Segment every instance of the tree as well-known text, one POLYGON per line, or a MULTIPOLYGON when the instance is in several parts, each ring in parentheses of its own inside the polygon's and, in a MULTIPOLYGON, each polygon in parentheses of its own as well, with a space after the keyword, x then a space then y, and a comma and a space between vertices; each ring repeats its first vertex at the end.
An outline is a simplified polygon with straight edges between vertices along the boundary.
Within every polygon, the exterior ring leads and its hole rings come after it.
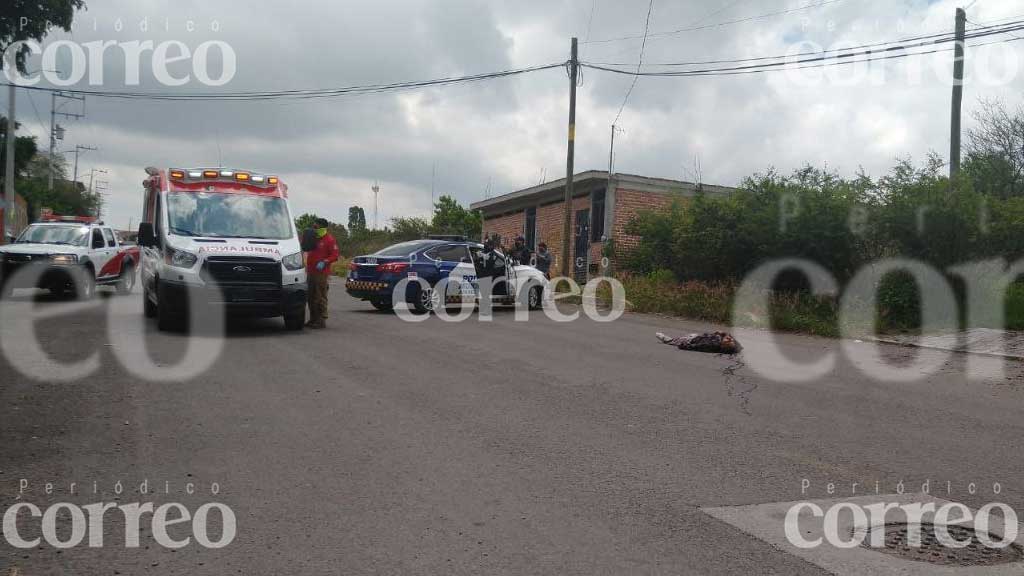
MULTIPOLYGON (((36 140, 34 136, 17 136, 15 143, 15 174, 18 178, 23 177, 31 160, 38 152, 38 148, 36 140)), ((0 134, 2 134, 2 139, 0 139, 0 175, 6 168, 6 151, 7 121, 6 117, 0 115, 0 134)), ((16 125, 20 127, 20 122, 16 125)))
POLYGON ((304 230, 311 228, 319 217, 316 213, 305 213, 295 219, 295 227, 300 233, 304 230))
POLYGON ((478 212, 468 210, 459 204, 455 198, 447 195, 442 195, 435 204, 433 216, 431 223, 432 231, 438 234, 453 234, 462 235, 473 240, 479 240, 482 227, 482 215, 478 212))
MULTIPOLYGON (((84 7, 84 0, 35 0, 30 2, 26 0, 6 0, 0 7, 0 53, 4 53, 12 43, 24 40, 42 41, 50 27, 58 27, 66 31, 70 30, 75 11, 84 7)), ((22 46, 16 54, 16 65, 19 71, 25 72, 25 60, 29 52, 28 47, 22 46)), ((1 68, 6 64, 0 64, 1 68)))
MULTIPOLYGON (((312 227, 319 218, 321 217, 314 213, 305 213, 295 219, 295 224, 296 228, 300 234, 305 230, 312 227)), ((344 241, 348 238, 348 232, 343 225, 328 220, 328 233, 336 239, 340 243, 344 241)))
POLYGON ((392 218, 392 234, 395 241, 399 242, 423 238, 431 233, 431 223, 424 218, 410 217, 405 218, 392 218))
POLYGON ((53 160, 55 177, 53 189, 49 190, 48 179, 50 164, 50 157, 36 153, 28 162, 21 178, 16 183, 15 189, 28 202, 30 214, 36 214, 40 208, 47 207, 60 214, 77 215, 88 215, 95 214, 100 202, 99 195, 94 192, 90 193, 82 183, 68 181, 66 161, 62 155, 56 155, 53 160))
POLYGON ((1024 106, 1010 112, 1004 104, 996 100, 985 100, 973 115, 977 126, 968 131, 965 146, 966 153, 963 168, 964 174, 973 182, 975 189, 984 194, 1006 199, 1024 193, 1024 106))
POLYGON ((366 231, 366 218, 363 208, 358 206, 353 206, 349 208, 348 227, 350 231, 353 235, 361 234, 366 231))

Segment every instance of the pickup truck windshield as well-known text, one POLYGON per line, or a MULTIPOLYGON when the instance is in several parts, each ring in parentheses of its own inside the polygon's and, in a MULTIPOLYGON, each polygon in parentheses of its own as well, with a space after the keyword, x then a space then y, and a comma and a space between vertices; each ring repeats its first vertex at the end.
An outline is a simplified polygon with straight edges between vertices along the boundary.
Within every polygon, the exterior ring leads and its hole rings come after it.
POLYGON ((25 229, 15 243, 34 243, 81 246, 87 245, 89 228, 78 225, 34 225, 25 229))
POLYGON ((180 236, 217 237, 226 238, 286 239, 292 237, 292 229, 285 200, 281 198, 233 193, 201 192, 172 192, 167 196, 169 233, 180 236))

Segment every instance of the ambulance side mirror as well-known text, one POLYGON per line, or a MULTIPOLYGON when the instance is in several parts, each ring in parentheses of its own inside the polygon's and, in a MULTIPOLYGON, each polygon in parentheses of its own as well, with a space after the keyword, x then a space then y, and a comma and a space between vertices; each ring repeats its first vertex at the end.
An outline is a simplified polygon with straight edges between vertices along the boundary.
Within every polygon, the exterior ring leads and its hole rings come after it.
POLYGON ((156 241, 153 224, 148 222, 143 222, 139 224, 138 237, 138 244, 142 247, 152 247, 156 246, 156 241))

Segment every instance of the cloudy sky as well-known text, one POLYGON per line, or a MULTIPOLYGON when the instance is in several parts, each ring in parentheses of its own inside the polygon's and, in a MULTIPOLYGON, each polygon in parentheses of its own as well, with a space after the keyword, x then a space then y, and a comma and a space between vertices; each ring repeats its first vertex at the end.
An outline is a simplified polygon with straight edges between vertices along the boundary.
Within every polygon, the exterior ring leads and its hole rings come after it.
MULTIPOLYGON (((144 166, 226 166, 257 169, 281 175, 290 185, 295 213, 311 211, 345 223, 349 205, 362 205, 373 220, 372 182, 381 183, 381 226, 392 217, 429 214, 432 189, 467 203, 564 176, 568 81, 563 68, 495 80, 415 91, 314 100, 238 102, 180 102, 87 98, 85 119, 60 121, 68 130, 60 151, 80 145, 100 148, 81 157, 79 172, 85 181, 92 167, 108 171, 107 221, 121 227, 139 219, 144 166)), ((636 64, 649 0, 381 1, 310 0, 290 2, 215 1, 89 0, 70 34, 54 33, 46 41, 180 41, 193 49, 209 39, 228 43, 237 56, 236 74, 226 86, 207 87, 193 77, 182 87, 161 86, 154 78, 148 55, 141 58, 141 85, 127 87, 124 52, 114 47, 102 59, 103 85, 90 88, 87 76, 74 88, 186 93, 327 88, 476 74, 566 61, 571 37, 579 36, 581 61, 636 64)), ((639 79, 622 113, 615 160, 616 171, 692 181, 698 157, 704 182, 734 186, 749 174, 773 167, 784 173, 808 163, 851 174, 860 168, 879 176, 903 155, 921 159, 930 151, 948 154, 951 52, 874 64, 870 70, 842 67, 791 74, 639 79)), ((956 2, 948 0, 726 0, 721 2, 654 0, 644 59, 648 64, 745 58, 807 51, 806 40, 827 47, 860 45, 952 30, 956 2), (807 6, 813 8, 729 24, 724 23, 807 6), (704 28, 677 34, 662 33, 695 26, 704 28)), ((579 90, 576 171, 607 168, 610 126, 630 85, 630 77, 585 69, 579 90)), ((1015 106, 1024 100, 1024 41, 973 48, 968 53, 965 122, 981 98, 1000 98, 1015 106)), ((20 90, 17 110, 26 131, 47 146, 49 95, 20 90)), ((1024 0, 976 0, 968 4, 968 20, 982 25, 1024 15, 1024 0)), ((66 50, 58 53, 56 68, 66 73, 73 65, 66 50)), ((191 60, 168 67, 177 78, 190 74, 191 60)), ((211 57, 211 75, 218 76, 220 58, 211 57)), ((78 112, 81 105, 69 102, 63 109, 78 112)))

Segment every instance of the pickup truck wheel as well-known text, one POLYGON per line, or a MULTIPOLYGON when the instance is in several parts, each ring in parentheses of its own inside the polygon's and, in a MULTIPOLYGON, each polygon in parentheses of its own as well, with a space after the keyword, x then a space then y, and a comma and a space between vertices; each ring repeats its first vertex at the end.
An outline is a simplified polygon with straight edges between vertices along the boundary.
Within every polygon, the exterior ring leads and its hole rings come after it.
POLYGON ((87 301, 92 299, 95 295, 96 285, 94 271, 90 268, 86 267, 77 272, 77 278, 72 287, 74 296, 79 300, 87 301))
POLYGON ((290 331, 301 331, 304 327, 306 316, 305 308, 292 312, 286 313, 284 317, 285 328, 290 331))
POLYGON ((121 276, 118 281, 116 288, 118 294, 130 294, 134 288, 136 275, 134 267, 129 263, 122 268, 121 276))
POLYGON ((145 318, 153 318, 157 317, 157 306, 151 300, 147 291, 143 291, 143 310, 145 318))

